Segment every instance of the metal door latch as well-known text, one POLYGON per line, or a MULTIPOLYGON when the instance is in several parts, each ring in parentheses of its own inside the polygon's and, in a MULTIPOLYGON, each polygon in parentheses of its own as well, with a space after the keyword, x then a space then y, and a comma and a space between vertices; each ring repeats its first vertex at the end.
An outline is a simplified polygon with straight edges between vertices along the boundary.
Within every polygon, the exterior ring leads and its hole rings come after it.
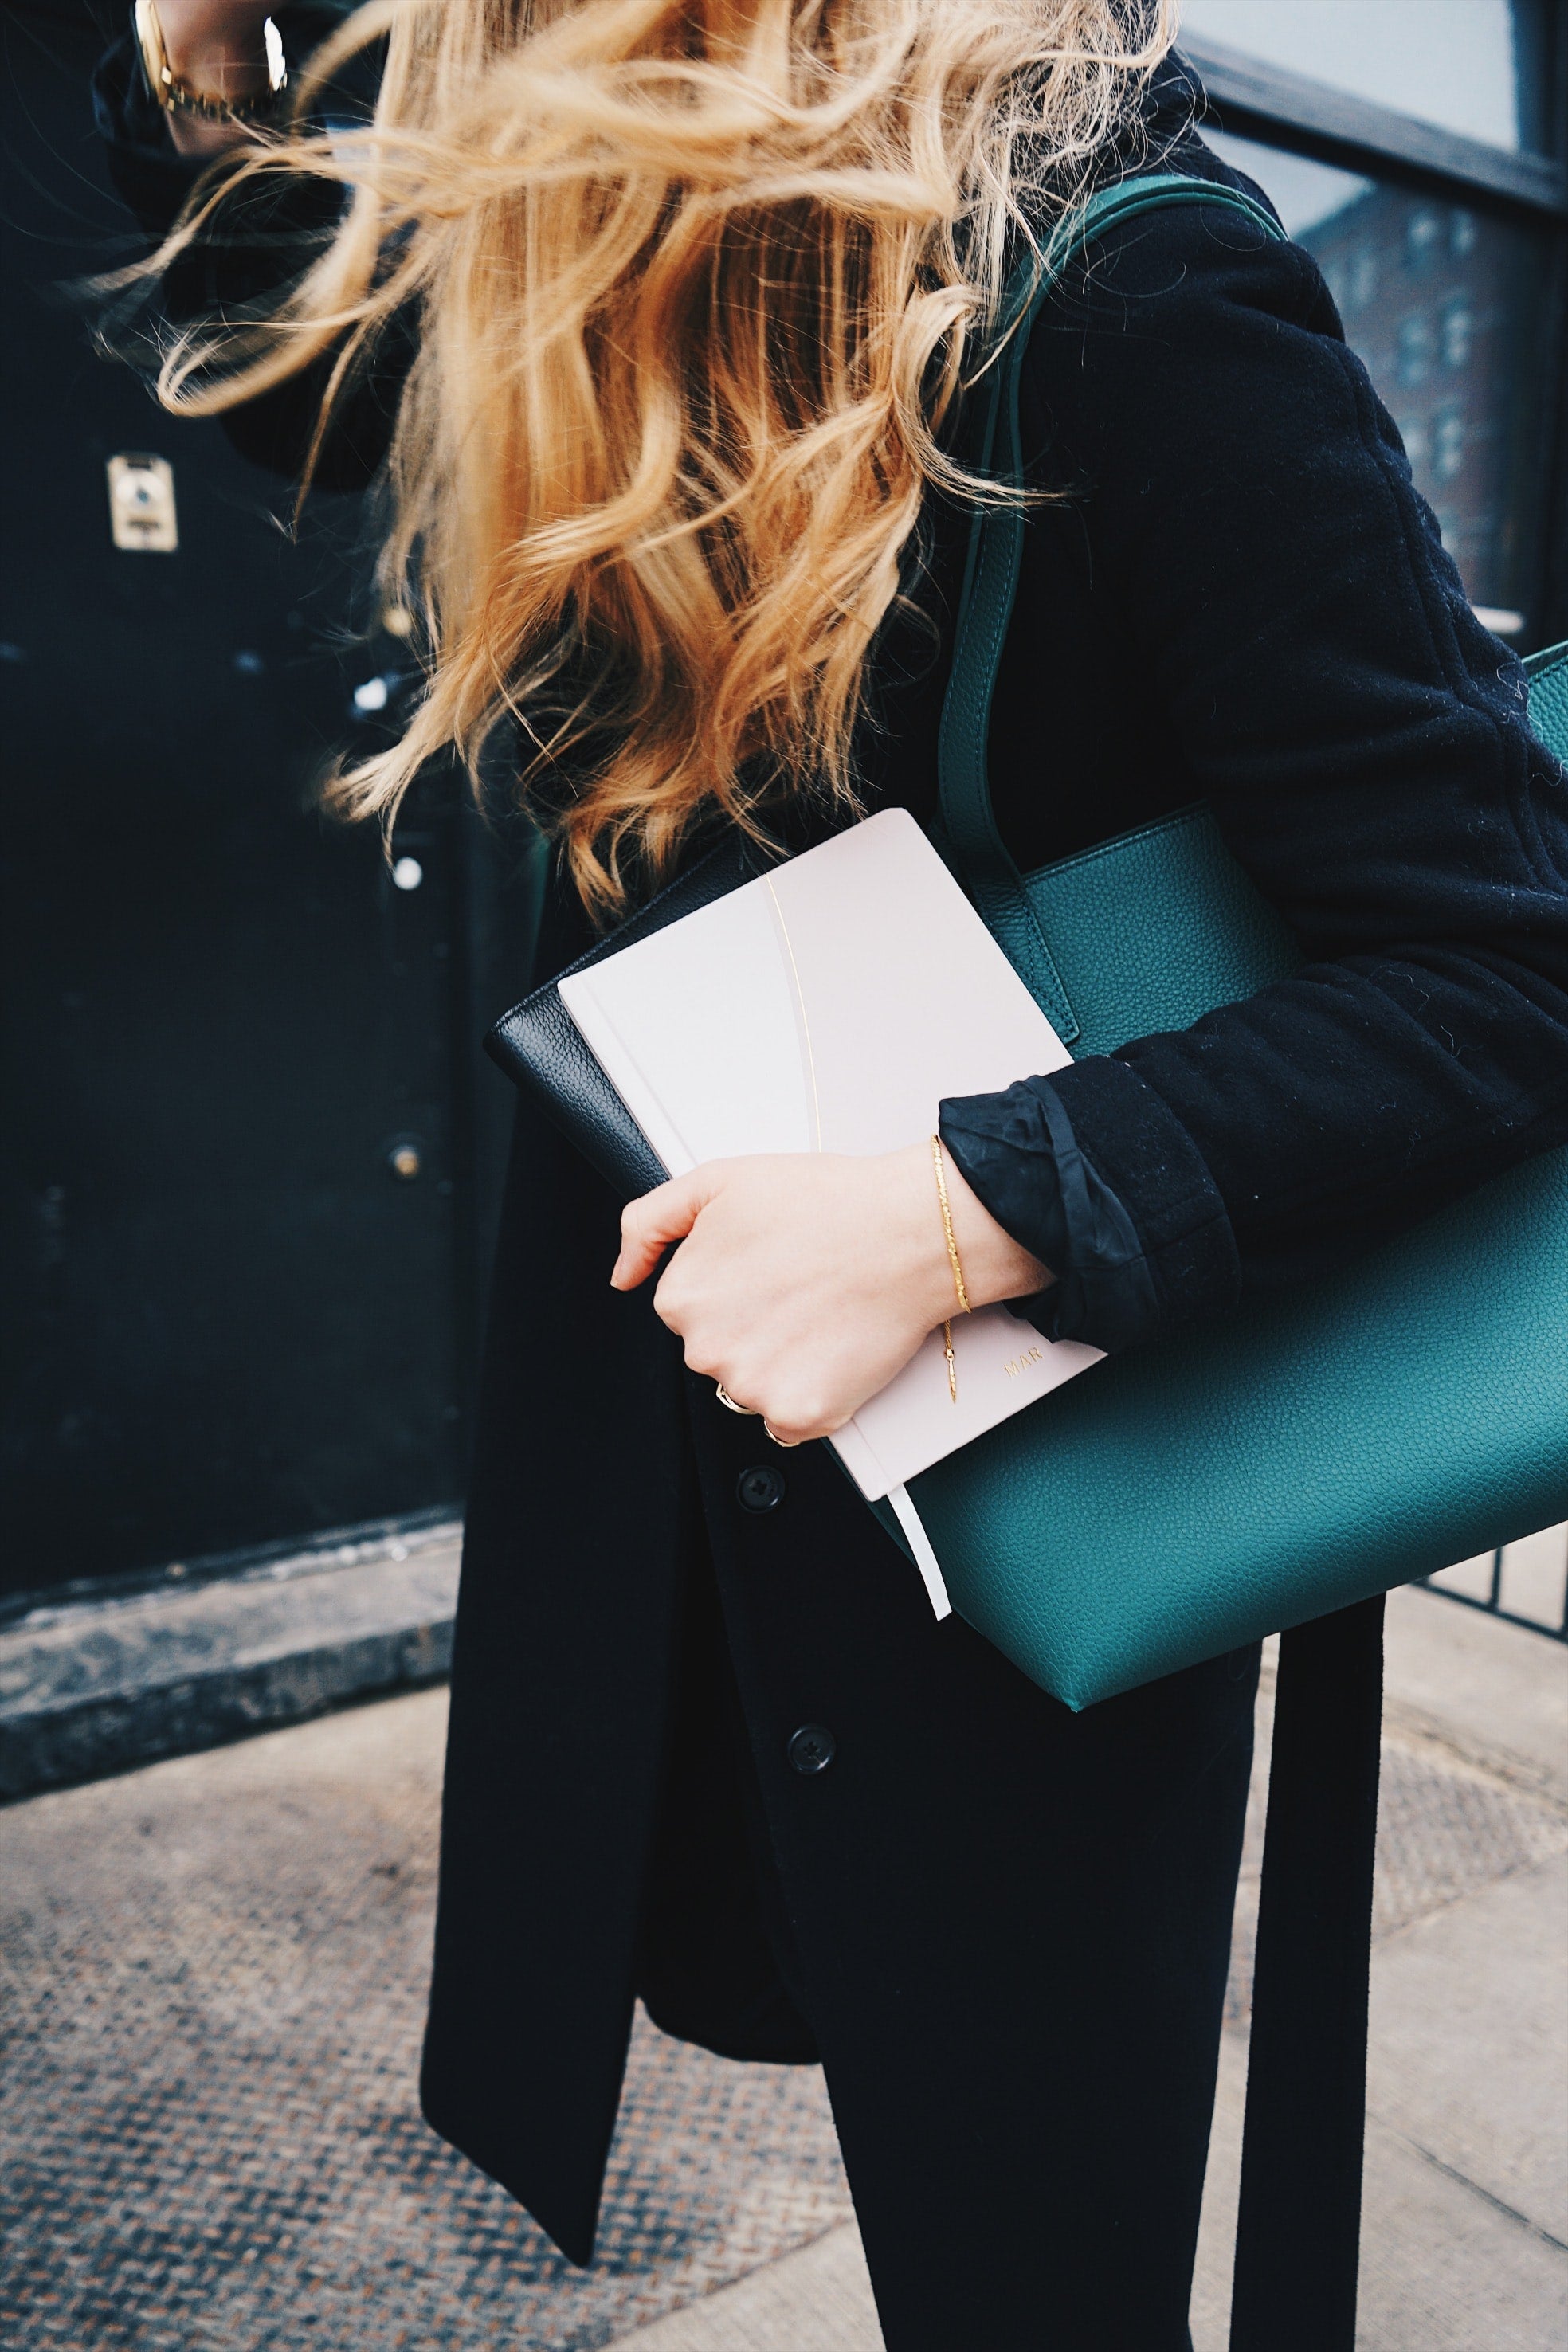
POLYGON ((107 458, 107 473, 112 540, 116 548, 135 551, 174 552, 178 549, 178 532, 173 471, 168 460, 145 453, 120 453, 107 458))

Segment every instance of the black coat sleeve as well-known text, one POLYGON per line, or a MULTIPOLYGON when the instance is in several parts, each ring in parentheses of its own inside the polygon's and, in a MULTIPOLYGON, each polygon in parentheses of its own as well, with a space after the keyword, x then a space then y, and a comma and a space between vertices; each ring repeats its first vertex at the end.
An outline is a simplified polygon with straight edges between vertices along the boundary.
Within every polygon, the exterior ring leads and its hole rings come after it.
POLYGON ((1309 1276, 1402 1228, 1527 1155, 1568 1139, 1568 781, 1530 729, 1520 664, 1477 623, 1387 415, 1343 334, 1311 257, 1218 210, 1157 214, 1109 238, 1087 278, 1044 315, 1026 359, 1026 424, 1057 485, 1073 490, 1093 594, 1183 775, 1169 802, 1206 797, 1234 854, 1292 928, 1309 961, 1300 974, 1176 1034, 1147 1037, 1005 1094, 945 1107, 958 1156, 997 1215, 1025 1240, 1060 1224, 1059 1178, 1040 1096, 1136 1226, 1148 1308, 1132 1336, 1147 1338, 1256 1288, 1309 1276))
MULTIPOLYGON (((161 316, 173 328, 261 313, 303 270, 337 226, 342 194, 331 184, 301 178, 232 194, 222 202, 210 226, 165 274, 157 297, 161 316)), ((169 137, 164 115, 147 92, 134 46, 128 37, 110 46, 93 79, 95 113, 115 188, 155 247, 167 235, 207 166, 178 153, 169 137)), ((312 471, 312 488, 362 492, 374 479, 389 447, 401 388, 413 354, 416 323, 403 317, 391 323, 368 366, 337 401, 312 471)), ((290 480, 299 480, 307 463, 331 366, 328 356, 260 396, 223 413, 224 430, 244 457, 290 480)), ((314 8, 280 6, 274 11, 290 59, 305 58, 336 20, 314 8)), ((349 89, 340 95, 345 111, 363 110, 369 93, 349 89)))

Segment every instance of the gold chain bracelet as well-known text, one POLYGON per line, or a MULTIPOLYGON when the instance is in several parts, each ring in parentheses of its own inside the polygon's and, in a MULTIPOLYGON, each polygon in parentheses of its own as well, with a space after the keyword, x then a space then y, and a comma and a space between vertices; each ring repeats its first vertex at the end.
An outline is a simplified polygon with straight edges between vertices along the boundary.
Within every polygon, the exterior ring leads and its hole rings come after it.
MULTIPOLYGON (((947 1251, 960 1312, 967 1316, 972 1311, 956 1243, 944 1171, 940 1136, 934 1132, 930 1139, 932 1161, 947 1251)), ((943 1319, 942 1329, 950 1400, 957 1404, 957 1374, 951 1318, 943 1319)))

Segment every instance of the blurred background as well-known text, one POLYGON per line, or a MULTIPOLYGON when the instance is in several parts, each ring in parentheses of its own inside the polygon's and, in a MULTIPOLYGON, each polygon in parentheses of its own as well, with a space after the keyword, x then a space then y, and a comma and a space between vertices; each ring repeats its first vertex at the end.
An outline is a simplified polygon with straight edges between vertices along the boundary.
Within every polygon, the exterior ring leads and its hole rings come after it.
MULTIPOLYGON (((30 2316, 0 2288, 6 2344, 601 2344, 808 2243, 837 2248, 776 2341, 863 2347, 875 2340, 816 2077, 718 2067, 641 2028, 600 2283, 573 2277, 498 2193, 426 2141, 413 2114, 412 2067, 427 1939, 441 1708, 486 1264, 509 1127, 510 1092, 478 1041, 526 983, 538 869, 523 845, 481 825, 451 775, 426 777, 401 818, 390 865, 374 835, 325 824, 310 803, 323 761, 394 726, 409 677, 405 616, 369 593, 370 520, 353 499, 316 498, 296 530, 288 493, 236 458, 216 424, 174 424, 127 371, 97 359, 67 283, 140 250, 105 179, 88 84, 124 12, 106 0, 3 0, 0 672, 5 1077, 0 1087, 0 1799, 32 1799, 0 1817, 0 1986, 24 2026, 20 2142, 30 2316), (276 2212, 237 2157, 190 2084, 205 2070, 262 2151, 276 2212), (284 2078, 275 2019, 328 2019, 284 2078), (322 2139, 304 2063, 358 2120, 322 2139), (307 2215, 317 2174, 337 2184, 338 2252, 307 2215), (131 2202, 92 2206, 81 2152, 131 2202), (368 1696, 380 1707, 311 1726, 303 1719, 368 1696), (279 1824, 306 1816, 315 1860, 279 1824)), ((1262 184, 1321 265, 1487 626, 1522 652, 1568 637, 1568 30, 1559 0, 1187 0, 1184 48, 1209 91, 1213 143, 1262 184)), ((1490 1900, 1568 1847, 1562 1669, 1568 1529, 1456 1566, 1395 1613, 1390 1725, 1398 1754, 1380 1886, 1387 1937, 1490 1900)), ((1521 2090, 1478 2155, 1470 2086, 1432 2092, 1449 2125, 1402 2110, 1386 2128, 1520 2224, 1499 2240, 1388 2154, 1373 2205, 1410 2257, 1373 2284, 1369 2344, 1534 2348, 1564 2340, 1561 2152, 1521 2090)), ((1412 2079, 1437 2081, 1452 2009, 1513 2021, 1514 2041, 1475 2064, 1539 2084, 1561 1968, 1515 1985, 1500 1957, 1490 1976, 1458 1958, 1407 1994, 1412 2079)), ((1478 1949, 1536 1951, 1565 1925, 1560 1897, 1521 1925, 1468 1911, 1478 1949)), ((773 2343, 756 2313, 679 2342, 773 2343)), ((1244 1916, 1232 2015, 1247 2012, 1244 1916)))

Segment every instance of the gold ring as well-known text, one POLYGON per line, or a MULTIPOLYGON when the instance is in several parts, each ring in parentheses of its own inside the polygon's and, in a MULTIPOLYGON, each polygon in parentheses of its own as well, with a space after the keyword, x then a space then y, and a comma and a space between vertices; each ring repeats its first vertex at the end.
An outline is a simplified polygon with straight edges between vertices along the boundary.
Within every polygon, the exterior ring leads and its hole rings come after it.
POLYGON ((746 1417, 758 1417, 757 1409, 746 1407, 737 1402, 728 1393, 721 1381, 715 1381, 715 1391, 719 1402, 731 1412, 746 1417))
POLYGON ((764 1417, 763 1425, 765 1433, 773 1443, 787 1450, 798 1447, 804 1441, 784 1439, 774 1431, 769 1422, 764 1417))

